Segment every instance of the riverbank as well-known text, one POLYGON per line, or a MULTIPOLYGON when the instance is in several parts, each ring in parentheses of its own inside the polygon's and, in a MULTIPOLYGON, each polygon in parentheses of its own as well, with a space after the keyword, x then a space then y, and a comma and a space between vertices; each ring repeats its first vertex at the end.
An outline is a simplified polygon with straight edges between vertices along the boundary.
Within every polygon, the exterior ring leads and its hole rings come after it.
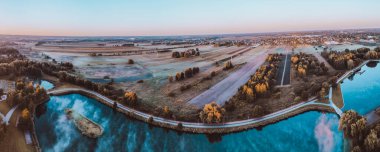
MULTIPOLYGON (((334 109, 327 104, 320 103, 316 103, 314 99, 312 101, 300 103, 288 109, 284 109, 280 111, 258 118, 250 119, 239 121, 229 122, 217 124, 208 124, 192 122, 185 122, 172 120, 154 116, 140 112, 136 110, 129 108, 119 104, 117 110, 118 111, 130 117, 147 123, 156 126, 175 130, 184 132, 195 133, 216 134, 220 134, 236 132, 242 131, 256 127, 260 127, 277 122, 281 120, 286 119, 304 112, 311 111, 319 111, 335 113, 334 109)), ((60 90, 52 90, 48 94, 57 96, 76 93, 81 94, 94 99, 112 108, 114 101, 95 92, 87 90, 76 88, 67 88, 60 90)))

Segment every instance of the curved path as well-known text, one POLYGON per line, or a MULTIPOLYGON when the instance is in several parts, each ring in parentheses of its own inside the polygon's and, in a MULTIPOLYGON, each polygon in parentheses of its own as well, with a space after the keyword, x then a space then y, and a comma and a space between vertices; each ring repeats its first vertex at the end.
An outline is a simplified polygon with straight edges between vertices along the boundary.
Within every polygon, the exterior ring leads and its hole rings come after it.
POLYGON ((18 107, 20 105, 17 105, 11 109, 6 115, 7 116, 3 117, 3 123, 6 123, 4 124, 9 125, 9 121, 14 112, 18 107))
MULTIPOLYGON (((300 103, 279 111, 263 116, 259 118, 254 118, 245 120, 216 124, 210 124, 190 122, 177 121, 163 118, 144 113, 122 105, 117 103, 118 108, 119 108, 126 112, 133 113, 138 116, 145 118, 147 121, 151 116, 154 121, 164 124, 173 126, 177 126, 179 122, 182 123, 183 127, 201 129, 213 129, 230 128, 249 125, 266 121, 283 115, 294 111, 300 108, 311 105, 316 105, 330 107, 332 106, 329 104, 316 102, 318 99, 313 98, 308 101, 300 103)), ((99 98, 112 105, 115 101, 112 100, 96 92, 80 88, 63 88, 61 89, 57 89, 49 91, 48 92, 49 95, 56 95, 72 93, 78 92, 82 92, 93 95, 99 98)))
POLYGON ((194 98, 190 100, 187 104, 189 104, 194 105, 200 108, 204 106, 204 105, 213 101, 215 101, 217 104, 222 105, 237 92, 239 87, 240 87, 248 81, 253 73, 264 63, 267 55, 268 55, 268 51, 263 51, 254 56, 250 61, 241 68, 228 76, 228 77, 219 82, 210 88, 194 98))
POLYGON ((0 113, 0 118, 2 118, 2 122, 0 124, 6 123, 4 124, 9 125, 9 121, 14 112, 17 108, 19 105, 14 106, 10 111, 9 109, 8 113, 4 116, 4 114, 0 113))

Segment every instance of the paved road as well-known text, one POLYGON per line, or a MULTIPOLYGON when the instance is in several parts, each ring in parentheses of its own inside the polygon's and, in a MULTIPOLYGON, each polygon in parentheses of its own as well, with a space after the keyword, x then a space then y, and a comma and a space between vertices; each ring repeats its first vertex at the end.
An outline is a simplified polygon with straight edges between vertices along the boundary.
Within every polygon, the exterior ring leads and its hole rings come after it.
MULTIPOLYGON (((187 122, 177 121, 163 118, 150 115, 124 106, 120 104, 118 104, 118 108, 119 108, 127 112, 130 112, 135 114, 143 118, 148 119, 152 117, 155 122, 159 122, 160 123, 169 125, 176 126, 179 124, 177 123, 182 123, 184 127, 191 128, 212 129, 225 128, 229 128, 241 126, 249 125, 262 122, 268 120, 269 120, 293 111, 306 106, 311 105, 318 105, 330 107, 330 104, 318 103, 314 97, 313 99, 311 99, 307 102, 302 102, 300 103, 279 111, 267 115, 259 118, 256 118, 239 121, 229 122, 228 123, 212 124, 199 123, 187 122)), ((80 91, 91 94, 101 99, 110 104, 114 104, 114 101, 96 92, 84 89, 78 88, 65 88, 61 89, 57 89, 49 91, 47 93, 51 95, 63 93, 67 93, 80 91)))
POLYGON ((213 101, 214 101, 220 105, 222 105, 237 92, 239 87, 240 87, 244 84, 249 80, 251 75, 265 62, 266 57, 269 53, 267 51, 263 51, 259 53, 241 68, 228 76, 228 77, 219 82, 215 85, 209 89, 194 98, 187 103, 191 104, 196 106, 200 108, 204 106, 204 105, 213 101))
POLYGON ((374 110, 369 113, 365 115, 365 116, 367 120, 367 125, 372 125, 380 121, 380 117, 377 113, 376 115, 376 111, 374 110))
POLYGON ((277 73, 276 80, 276 85, 280 85, 281 86, 290 84, 290 77, 291 61, 291 54, 285 54, 282 58, 281 65, 280 63, 279 69, 277 73))

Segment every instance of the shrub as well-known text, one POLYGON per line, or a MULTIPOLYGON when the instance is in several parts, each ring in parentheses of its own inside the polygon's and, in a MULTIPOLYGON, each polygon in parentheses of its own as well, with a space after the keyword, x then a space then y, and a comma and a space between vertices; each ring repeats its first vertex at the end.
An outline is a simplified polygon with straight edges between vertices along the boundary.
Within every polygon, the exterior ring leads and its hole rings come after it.
POLYGON ((169 82, 173 82, 173 76, 169 76, 169 78, 168 76, 169 82))
POLYGON ((294 102, 300 102, 302 100, 300 96, 296 96, 294 99, 294 102))
POLYGON ((233 66, 233 65, 231 61, 229 61, 225 63, 223 70, 228 70, 234 67, 233 66))
POLYGON ((176 81, 178 81, 182 80, 181 77, 181 73, 177 72, 176 75, 175 79, 176 77, 176 81))
POLYGON ((128 64, 134 64, 134 60, 130 59, 128 60, 128 64))
POLYGON ((154 121, 153 117, 151 115, 148 119, 148 122, 151 123, 154 121))
POLYGON ((173 92, 169 92, 168 95, 170 97, 174 97, 175 95, 175 93, 173 92))
POLYGON ((177 125, 177 129, 181 130, 183 127, 183 125, 180 121, 177 125))
POLYGON ((125 102, 129 105, 136 105, 137 103, 138 98, 136 93, 135 92, 131 92, 127 91, 124 96, 124 98, 125 102))
POLYGON ((214 71, 212 71, 210 75, 211 77, 215 77, 216 76, 216 72, 214 71))
POLYGON ((191 78, 193 76, 193 72, 192 68, 189 68, 185 70, 185 75, 187 78, 191 78))

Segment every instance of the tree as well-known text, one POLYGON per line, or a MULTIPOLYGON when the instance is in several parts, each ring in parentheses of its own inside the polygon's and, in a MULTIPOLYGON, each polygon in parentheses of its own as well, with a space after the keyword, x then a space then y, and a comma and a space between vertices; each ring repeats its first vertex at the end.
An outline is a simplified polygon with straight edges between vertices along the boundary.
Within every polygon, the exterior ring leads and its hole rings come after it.
POLYGON ((24 129, 25 129, 29 128, 30 122, 29 124, 30 120, 30 113, 28 109, 26 108, 24 108, 21 113, 21 119, 19 119, 20 126, 24 129))
POLYGON ((351 152, 361 152, 361 148, 358 146, 356 146, 352 148, 351 152))
POLYGON ((356 112, 353 110, 349 110, 345 112, 344 112, 339 121, 339 129, 342 130, 343 130, 345 136, 350 138, 352 139, 361 140, 364 134, 365 129, 367 120, 366 119, 366 118, 361 116, 356 112))
POLYGON ((193 76, 193 72, 192 68, 189 68, 185 70, 185 75, 187 78, 191 78, 193 76))
POLYGON ((166 117, 171 117, 172 113, 171 115, 171 111, 170 111, 168 106, 164 106, 163 111, 163 115, 166 117))
POLYGON ((364 142, 365 148, 366 146, 367 151, 372 152, 373 150, 373 152, 377 150, 375 149, 379 149, 380 140, 379 139, 377 135, 377 131, 376 131, 372 129, 371 129, 370 133, 367 136, 364 142))
POLYGON ((177 81, 183 80, 181 78, 181 73, 177 72, 175 78, 176 78, 176 82, 177 81))
POLYGON ((223 70, 228 70, 234 67, 233 66, 233 65, 231 61, 229 61, 225 63, 223 70))
POLYGON ((199 114, 199 116, 202 122, 207 123, 218 123, 222 121, 223 115, 225 111, 225 110, 219 106, 216 102, 212 102, 210 103, 205 105, 203 109, 199 114))
POLYGON ((127 104, 130 105, 136 105, 137 103, 138 98, 136 93, 134 92, 126 91, 125 96, 124 94, 124 99, 127 104))
POLYGON ((169 82, 173 82, 173 76, 169 76, 168 78, 169 82))
POLYGON ((134 64, 134 60, 130 59, 128 60, 128 64, 134 64))
POLYGON ((251 88, 246 85, 243 86, 243 91, 246 98, 244 98, 250 101, 253 101, 255 99, 255 95, 252 88, 251 88))
POLYGON ((267 90, 268 92, 269 87, 268 83, 259 83, 255 85, 255 91, 260 94, 264 94, 267 90))
POLYGON ((354 137, 358 137, 359 140, 363 139, 364 133, 366 126, 367 121, 365 117, 361 117, 361 118, 357 120, 357 121, 352 124, 351 125, 351 136, 354 137))

